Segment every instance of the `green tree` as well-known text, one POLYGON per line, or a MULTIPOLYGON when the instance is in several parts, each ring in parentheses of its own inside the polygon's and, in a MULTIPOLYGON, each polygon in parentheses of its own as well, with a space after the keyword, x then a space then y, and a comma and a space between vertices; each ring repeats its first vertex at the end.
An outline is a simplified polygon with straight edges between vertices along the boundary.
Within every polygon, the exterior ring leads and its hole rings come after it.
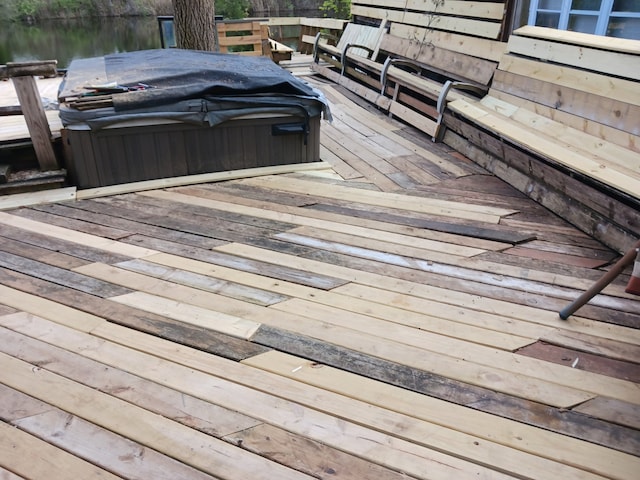
POLYGON ((216 10, 218 15, 222 15, 226 19, 239 19, 248 17, 249 1, 247 0, 216 0, 216 10))
POLYGON ((325 16, 342 19, 348 19, 351 14, 350 12, 351 8, 351 0, 325 0, 319 7, 320 10, 324 12, 325 16))

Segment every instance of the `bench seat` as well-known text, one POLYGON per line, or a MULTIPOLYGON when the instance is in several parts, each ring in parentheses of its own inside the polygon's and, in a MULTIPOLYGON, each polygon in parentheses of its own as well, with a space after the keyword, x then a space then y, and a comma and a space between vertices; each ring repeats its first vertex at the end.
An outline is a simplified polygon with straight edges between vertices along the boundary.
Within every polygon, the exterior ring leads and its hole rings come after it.
POLYGON ((445 123, 453 132, 445 134, 445 142, 462 150, 484 166, 511 183, 519 183, 521 191, 535 196, 543 204, 618 251, 626 251, 640 236, 640 90, 640 42, 527 26, 514 32, 497 70, 489 93, 481 99, 459 98, 448 102, 445 123))

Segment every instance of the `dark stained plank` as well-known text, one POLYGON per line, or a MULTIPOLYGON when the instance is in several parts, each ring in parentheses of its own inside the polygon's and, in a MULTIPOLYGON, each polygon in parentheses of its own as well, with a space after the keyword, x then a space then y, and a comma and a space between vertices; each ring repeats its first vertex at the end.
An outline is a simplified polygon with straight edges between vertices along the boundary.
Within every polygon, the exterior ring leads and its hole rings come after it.
POLYGON ((27 277, 26 275, 0 268, 0 280, 2 284, 98 316, 117 324, 121 325, 227 358, 239 360, 264 352, 266 348, 242 340, 199 327, 187 324, 90 295, 52 283, 27 277))
POLYGON ((4 252, 19 256, 30 258, 46 264, 68 269, 76 268, 91 262, 69 255, 49 250, 25 243, 14 240, 4 237, 0 237, 0 250, 4 252))
MULTIPOLYGON (((294 247, 284 242, 269 238, 274 234, 290 228, 289 224, 278 222, 265 223, 262 219, 256 219, 251 222, 258 226, 248 224, 210 216, 214 212, 209 209, 192 205, 186 207, 184 203, 168 202, 160 200, 153 204, 153 200, 147 203, 129 201, 116 197, 111 197, 104 199, 99 202, 107 203, 122 216, 130 220, 155 226, 163 226, 175 230, 213 239, 224 242, 240 242, 287 252, 296 255, 308 253, 308 248, 294 247), (189 215, 184 214, 188 207, 189 215)), ((246 219, 248 216, 239 216, 246 219)))
POLYGON ((610 263, 610 260, 603 258, 590 258, 553 252, 537 249, 527 248, 523 246, 518 246, 504 251, 505 254, 546 260, 564 264, 579 266, 589 268, 596 268, 601 267, 610 263))
POLYGON ((640 454, 640 438, 634 429, 619 426, 585 415, 574 412, 556 408, 464 383, 400 364, 392 362, 283 330, 263 325, 258 330, 252 340, 257 343, 284 352, 407 389, 465 406, 596 443, 636 455, 640 454))
POLYGON ((11 314, 17 312, 15 311, 18 311, 13 308, 2 304, 0 304, 0 316, 5 315, 11 314))
POLYGON ((36 233, 27 231, 17 228, 11 226, 3 225, 0 235, 0 239, 6 238, 40 248, 48 250, 51 252, 57 252, 81 259, 88 262, 95 262, 110 263, 124 261, 130 259, 129 257, 109 252, 77 243, 54 238, 36 233))
MULTIPOLYGON (((58 205, 41 205, 36 208, 70 218, 74 218, 91 222, 96 222, 119 229, 125 229, 133 234, 147 235, 153 237, 187 245, 192 245, 203 248, 213 248, 226 242, 175 230, 162 226, 154 226, 124 218, 108 204, 90 200, 82 200, 72 204, 58 205)), ((121 241, 126 240, 122 237, 121 241)))
POLYGON ((116 240, 129 236, 131 232, 98 224, 94 222, 87 222, 73 218, 58 215, 29 208, 23 208, 12 211, 12 214, 44 223, 71 229, 77 231, 116 240))
POLYGON ((0 267, 13 270, 35 278, 45 280, 70 288, 104 298, 131 293, 130 289, 118 286, 61 268, 42 263, 23 257, 4 252, 0 252, 0 267))
POLYGON ((640 383, 640 364, 622 361, 554 345, 540 341, 522 348, 517 351, 519 354, 588 371, 626 380, 636 383, 640 383))

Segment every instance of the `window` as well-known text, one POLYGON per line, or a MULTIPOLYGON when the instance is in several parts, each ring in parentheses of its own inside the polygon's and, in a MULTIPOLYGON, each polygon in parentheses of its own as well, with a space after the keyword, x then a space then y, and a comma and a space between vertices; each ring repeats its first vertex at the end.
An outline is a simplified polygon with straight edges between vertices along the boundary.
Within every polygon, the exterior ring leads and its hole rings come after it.
POLYGON ((530 0, 528 24, 547 27, 622 38, 640 39, 640 0, 530 0))

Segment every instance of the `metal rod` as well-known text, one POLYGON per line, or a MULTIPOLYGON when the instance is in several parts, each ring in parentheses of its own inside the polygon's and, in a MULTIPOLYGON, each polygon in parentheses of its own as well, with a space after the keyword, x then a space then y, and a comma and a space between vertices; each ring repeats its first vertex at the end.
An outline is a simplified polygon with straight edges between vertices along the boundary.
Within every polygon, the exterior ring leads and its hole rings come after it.
POLYGON ((622 258, 591 287, 570 304, 559 312, 559 315, 561 319, 565 320, 605 288, 609 284, 629 265, 635 261, 637 249, 640 248, 640 241, 638 241, 622 258))

